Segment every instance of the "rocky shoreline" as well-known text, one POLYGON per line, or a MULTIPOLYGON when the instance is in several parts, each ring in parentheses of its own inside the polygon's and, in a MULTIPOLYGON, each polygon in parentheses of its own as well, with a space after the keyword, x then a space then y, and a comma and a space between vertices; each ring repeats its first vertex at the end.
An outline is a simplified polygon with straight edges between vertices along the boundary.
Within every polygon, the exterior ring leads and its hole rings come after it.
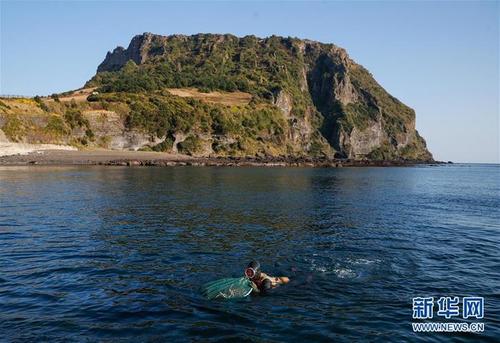
POLYGON ((439 164, 442 162, 428 161, 406 161, 402 160, 396 161, 367 161, 328 159, 296 158, 232 158, 216 157, 214 158, 197 158, 190 160, 172 160, 168 161, 162 160, 115 160, 97 163, 98 165, 117 166, 156 166, 160 167, 171 166, 198 166, 221 167, 299 167, 322 168, 357 167, 374 167, 403 166, 422 164, 430 165, 439 164))
POLYGON ((114 166, 155 166, 159 167, 174 166, 201 166, 224 167, 317 167, 322 168, 357 167, 378 167, 424 165, 438 165, 446 162, 407 160, 375 161, 367 160, 334 159, 301 157, 194 157, 186 155, 166 154, 150 152, 118 151, 102 150, 104 151, 51 151, 35 152, 23 155, 16 155, 0 157, 0 166, 45 165, 91 165, 114 166))

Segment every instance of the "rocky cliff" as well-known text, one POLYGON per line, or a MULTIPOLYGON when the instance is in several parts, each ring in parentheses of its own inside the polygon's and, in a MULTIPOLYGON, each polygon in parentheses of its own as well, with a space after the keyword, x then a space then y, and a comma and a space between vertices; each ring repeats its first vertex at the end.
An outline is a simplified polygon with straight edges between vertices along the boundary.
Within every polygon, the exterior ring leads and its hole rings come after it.
POLYGON ((97 69, 97 73, 84 87, 95 92, 83 103, 72 100, 72 106, 49 105, 49 109, 58 107, 60 115, 71 121, 76 110, 84 120, 72 125, 72 133, 78 131, 81 139, 91 145, 97 142, 113 142, 111 148, 148 148, 159 151, 182 152, 195 155, 242 156, 266 155, 271 156, 320 156, 371 160, 392 159, 433 160, 424 140, 415 129, 415 112, 385 91, 365 68, 353 61, 343 49, 334 45, 305 40, 272 36, 264 39, 251 36, 239 38, 232 35, 201 34, 190 36, 179 35, 165 36, 146 33, 134 37, 127 48, 119 47, 108 53, 97 69), (97 124, 102 113, 115 120, 111 139, 102 133, 107 124, 97 124))
POLYGON ((270 102, 280 109, 286 122, 286 144, 291 144, 293 152, 309 153, 315 148, 327 153, 322 144, 326 141, 336 156, 354 158, 399 158, 432 159, 424 141, 415 129, 415 115, 414 111, 389 94, 376 82, 368 71, 349 57, 345 50, 334 45, 292 38, 272 37, 262 39, 251 36, 240 38, 230 35, 201 34, 192 36, 163 36, 146 33, 133 38, 127 49, 118 48, 108 55, 98 68, 98 74, 89 84, 100 86, 103 91, 136 91, 137 86, 123 87, 124 73, 115 76, 132 60, 137 69, 133 74, 142 81, 148 76, 150 81, 137 88, 145 91, 165 87, 198 87, 202 88, 246 91, 252 94, 257 101, 270 102))

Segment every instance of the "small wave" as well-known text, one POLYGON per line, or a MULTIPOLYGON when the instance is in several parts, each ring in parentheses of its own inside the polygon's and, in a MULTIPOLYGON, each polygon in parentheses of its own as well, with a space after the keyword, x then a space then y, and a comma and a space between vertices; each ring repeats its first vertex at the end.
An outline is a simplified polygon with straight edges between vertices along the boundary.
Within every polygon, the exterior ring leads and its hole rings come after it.
POLYGON ((381 262, 381 260, 377 259, 372 260, 361 258, 359 259, 347 259, 347 262, 351 264, 360 265, 366 265, 377 264, 381 262))
POLYGON ((379 265, 383 260, 378 259, 356 258, 347 258, 340 262, 335 262, 326 260, 317 254, 313 254, 314 258, 305 258, 305 261, 309 263, 309 267, 310 271, 326 274, 333 273, 339 278, 344 279, 351 279, 360 277, 364 273, 363 269, 372 268, 367 266, 379 265))
POLYGON ((337 268, 339 269, 334 269, 333 271, 336 275, 338 277, 344 279, 356 278, 357 277, 357 273, 351 269, 347 268, 337 268))
POLYGON ((311 271, 318 272, 326 274, 332 273, 334 274, 339 278, 345 279, 356 278, 358 275, 355 271, 349 268, 340 266, 338 264, 332 267, 333 266, 321 266, 313 264, 310 268, 311 271))
POLYGON ((321 266, 316 266, 314 264, 311 268, 312 271, 316 271, 324 273, 328 271, 325 267, 321 266))

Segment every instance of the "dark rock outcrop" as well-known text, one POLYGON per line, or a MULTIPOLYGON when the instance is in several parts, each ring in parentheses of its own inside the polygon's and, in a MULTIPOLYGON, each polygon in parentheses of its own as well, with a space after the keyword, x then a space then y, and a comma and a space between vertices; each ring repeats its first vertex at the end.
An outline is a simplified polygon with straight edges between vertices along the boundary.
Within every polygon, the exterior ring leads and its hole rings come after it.
POLYGON ((110 71, 116 71, 120 69, 130 60, 134 61, 136 64, 140 64, 146 61, 150 46, 151 41, 154 36, 149 33, 144 33, 146 34, 136 36, 132 39, 127 49, 120 47, 115 48, 112 52, 108 52, 105 59, 97 68, 97 72, 110 71))

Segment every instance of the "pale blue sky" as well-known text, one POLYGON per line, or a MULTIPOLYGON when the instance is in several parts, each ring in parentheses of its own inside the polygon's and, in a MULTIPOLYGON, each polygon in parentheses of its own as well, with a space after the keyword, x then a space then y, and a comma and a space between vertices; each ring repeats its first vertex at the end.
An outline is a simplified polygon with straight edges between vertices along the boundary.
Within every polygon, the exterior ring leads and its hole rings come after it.
POLYGON ((44 95, 78 88, 92 77, 107 51, 119 45, 126 46, 134 35, 146 32, 161 34, 230 33, 240 36, 251 34, 264 37, 272 34, 305 38, 334 43, 346 49, 352 58, 369 69, 382 86, 417 112, 417 128, 425 138, 436 159, 470 162, 499 162, 499 2, 274 2, 164 2, 99 1, 32 2, 1 0, 1 71, 0 94, 44 95))

